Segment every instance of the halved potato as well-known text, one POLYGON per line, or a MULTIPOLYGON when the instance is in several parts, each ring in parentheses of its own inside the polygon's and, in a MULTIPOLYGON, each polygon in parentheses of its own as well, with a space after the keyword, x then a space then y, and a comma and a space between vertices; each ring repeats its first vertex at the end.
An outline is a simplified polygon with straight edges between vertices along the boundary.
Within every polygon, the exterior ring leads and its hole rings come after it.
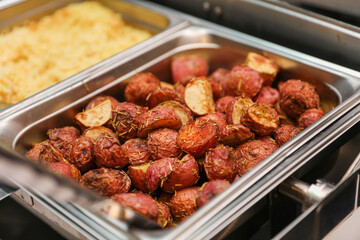
POLYGON ((248 97, 236 97, 233 101, 228 104, 227 111, 226 110, 227 120, 228 124, 241 124, 241 117, 244 111, 248 108, 254 104, 252 100, 248 97))
POLYGON ((117 137, 115 133, 110 129, 106 127, 102 126, 94 126, 96 127, 92 127, 85 130, 82 135, 83 136, 91 138, 94 142, 95 141, 97 137, 103 133, 107 133, 111 135, 111 136, 115 138, 117 137))
POLYGON ((271 85, 274 79, 278 73, 279 71, 279 67, 271 60, 263 56, 253 52, 249 52, 246 59, 245 64, 255 70, 259 72, 263 78, 264 82, 262 83, 267 86, 271 85))
POLYGON ((90 127, 101 126, 108 122, 111 118, 112 114, 112 109, 111 100, 107 99, 107 100, 92 108, 83 112, 76 114, 75 119, 75 123, 82 127, 88 128, 90 127))
POLYGON ((181 119, 182 125, 184 125, 188 122, 193 120, 193 118, 190 109, 180 103, 176 101, 166 101, 161 103, 157 106, 162 107, 167 107, 175 111, 175 112, 179 117, 181 119))

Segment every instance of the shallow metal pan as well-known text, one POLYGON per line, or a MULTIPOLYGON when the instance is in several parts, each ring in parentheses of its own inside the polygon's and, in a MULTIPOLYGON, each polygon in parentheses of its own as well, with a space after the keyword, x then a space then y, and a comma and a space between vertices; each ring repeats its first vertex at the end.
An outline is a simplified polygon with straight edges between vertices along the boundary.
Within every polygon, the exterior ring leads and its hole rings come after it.
MULTIPOLYGON (((243 62, 248 51, 254 51, 263 53, 278 63, 282 69, 279 78, 283 80, 290 78, 301 78, 316 85, 322 99, 322 106, 327 113, 324 117, 286 144, 244 176, 234 183, 225 191, 183 223, 171 230, 155 231, 131 229, 131 233, 138 237, 152 239, 186 238, 191 236, 198 239, 211 237, 248 209, 257 199, 250 194, 262 187, 255 184, 261 180, 268 179, 267 174, 273 170, 276 166, 284 162, 288 156, 300 149, 306 144, 312 144, 312 139, 354 107, 360 101, 360 78, 359 73, 343 67, 243 34, 211 24, 205 23, 201 26, 193 25, 178 31, 146 47, 141 51, 119 62, 110 64, 96 73, 91 78, 81 79, 86 86, 79 81, 70 88, 64 89, 51 97, 35 103, 31 106, 2 119, 0 129, 0 145, 24 154, 31 144, 43 140, 47 129, 71 125, 74 114, 82 109, 89 100, 98 94, 109 94, 123 100, 122 93, 129 77, 139 72, 146 71, 151 71, 162 80, 169 80, 170 72, 169 68, 171 56, 182 53, 197 53, 208 59, 212 71, 217 67, 230 67, 235 64, 243 62), (54 104, 60 104, 63 108, 54 107, 54 104)), ((86 211, 79 211, 66 205, 56 204, 61 207, 61 213, 81 221, 94 221, 86 217, 86 211)), ((103 231, 109 226, 95 221, 95 230, 103 231)), ((41 200, 48 203, 53 200, 41 195, 41 200)))
MULTIPOLYGON (((138 44, 90 67, 82 71, 76 75, 77 77, 72 76, 42 91, 33 95, 18 103, 4 109, 0 109, 0 118, 30 105, 35 102, 53 95, 60 90, 69 87, 79 80, 79 76, 85 77, 92 74, 105 65, 123 58, 139 50, 153 41, 163 38, 163 36, 176 30, 187 22, 175 15, 170 14, 155 7, 151 4, 142 1, 126 0, 98 0, 103 5, 121 14, 122 18, 127 24, 132 25, 138 28, 147 30, 154 36, 138 44)), ((35 20, 52 13, 58 9, 74 2, 79 2, 82 0, 65 0, 57 1, 53 0, 49 1, 42 0, 38 1, 32 1, 17 0, 9 2, 7 6, 0 7, 0 29, 10 29, 15 26, 21 25, 30 20, 35 20)))

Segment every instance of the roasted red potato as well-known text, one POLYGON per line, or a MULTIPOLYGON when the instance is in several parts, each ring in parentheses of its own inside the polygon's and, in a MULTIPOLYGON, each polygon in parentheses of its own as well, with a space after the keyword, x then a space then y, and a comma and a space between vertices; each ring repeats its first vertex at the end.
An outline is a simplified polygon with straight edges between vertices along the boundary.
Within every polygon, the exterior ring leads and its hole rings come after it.
POLYGON ((241 117, 244 112, 248 108, 254 104, 252 100, 248 97, 236 97, 229 103, 227 108, 226 115, 228 124, 241 124, 241 117))
POLYGON ((238 175, 241 176, 248 172, 252 168, 263 160, 276 150, 278 146, 274 140, 269 139, 269 137, 265 137, 263 138, 249 141, 242 144, 236 148, 236 154, 237 158, 236 158, 238 170, 238 175))
POLYGON ((157 201, 165 204, 168 206, 170 206, 170 201, 173 195, 172 193, 162 192, 158 198, 157 201))
POLYGON ((252 98, 256 96, 259 92, 262 87, 263 79, 259 73, 255 70, 245 65, 236 65, 231 71, 227 78, 227 82, 226 87, 227 95, 236 96, 246 96, 252 98))
POLYGON ((282 125, 275 131, 274 136, 276 143, 280 146, 284 144, 300 133, 300 129, 294 126, 290 125, 282 125))
POLYGON ((245 61, 245 64, 260 73, 264 81, 263 84, 266 86, 270 86, 277 75, 279 71, 279 67, 271 60, 263 56, 253 52, 249 52, 245 61))
POLYGON ((195 185, 199 179, 199 170, 198 165, 194 157, 188 154, 182 158, 170 173, 167 178, 163 183, 162 188, 165 192, 172 192, 176 191, 195 185))
POLYGON ((202 58, 198 56, 194 55, 183 55, 181 56, 177 56, 173 58, 171 64, 172 78, 174 83, 180 82, 183 86, 187 85, 189 81, 196 77, 200 77, 207 76, 208 74, 209 68, 207 62, 202 58))
POLYGON ((280 124, 287 125, 294 125, 295 127, 295 123, 294 121, 291 117, 287 116, 287 115, 280 106, 280 102, 278 101, 274 106, 274 107, 278 114, 280 122, 280 124))
POLYGON ((151 163, 149 162, 145 163, 140 165, 130 166, 129 165, 127 173, 130 178, 133 185, 135 187, 145 193, 149 192, 146 186, 146 172, 151 163))
POLYGON ((198 194, 196 200, 196 204, 198 209, 205 205, 206 204, 217 195, 224 191, 224 190, 230 186, 229 182, 225 180, 212 180, 214 181, 205 182, 201 187, 198 192, 198 194))
POLYGON ((49 136, 50 142, 54 147, 58 149, 65 159, 69 159, 71 152, 71 147, 72 147, 75 140, 80 136, 80 132, 77 128, 70 126, 67 127, 51 129, 47 131, 47 135, 49 136))
POLYGON ((136 211, 140 214, 151 219, 152 220, 156 222, 158 221, 159 212, 159 208, 157 202, 149 196, 143 193, 137 192, 139 193, 122 193, 112 196, 112 199, 124 206, 131 208, 136 211))
POLYGON ((170 224, 172 223, 172 218, 171 213, 169 208, 166 204, 159 202, 158 201, 159 212, 157 222, 160 226, 164 228, 170 224))
POLYGON ((95 162, 93 156, 93 150, 94 146, 93 141, 91 138, 83 136, 82 136, 77 139, 76 139, 72 148, 71 155, 68 161, 72 164, 82 172, 85 172, 95 167, 95 162))
POLYGON ((234 97, 232 96, 224 96, 226 97, 219 98, 215 103, 215 108, 216 112, 218 112, 225 113, 225 115, 227 111, 227 107, 232 100, 234 100, 234 97))
POLYGON ((184 220, 195 212, 197 208, 196 205, 196 199, 199 189, 199 187, 190 187, 177 191, 173 196, 171 199, 170 204, 170 208, 173 218, 178 221, 184 221, 184 220))
POLYGON ((102 126, 96 126, 98 127, 93 127, 85 129, 83 133, 82 132, 82 136, 87 137, 95 141, 98 136, 105 132, 112 136, 112 137, 117 138, 116 134, 110 129, 106 127, 102 126))
POLYGON ((138 105, 145 106, 146 104, 146 100, 149 94, 159 87, 160 87, 160 82, 158 78, 151 73, 139 73, 134 76, 133 76, 128 84, 125 89, 125 99, 129 102, 130 102, 134 103, 138 105))
POLYGON ((204 115, 210 113, 215 113, 215 105, 211 85, 208 81, 206 77, 198 77, 190 81, 186 86, 184 95, 186 104, 193 113, 197 115, 204 115))
POLYGON ((279 118, 277 113, 275 109, 266 104, 259 103, 255 103, 255 104, 246 109, 243 114, 241 118, 241 123, 246 126, 250 128, 252 131, 260 136, 267 136, 277 129, 279 125, 279 118))
POLYGON ((167 82, 161 81, 160 82, 160 88, 166 88, 175 89, 175 85, 172 84, 167 82))
POLYGON ((190 121, 194 120, 193 119, 190 109, 183 105, 179 102, 175 101, 165 101, 167 102, 163 102, 158 105, 160 107, 167 107, 175 111, 175 112, 179 117, 182 123, 182 125, 184 125, 190 121))
POLYGON ((206 174, 208 180, 212 180, 221 179, 226 180, 232 183, 237 174, 237 168, 236 157, 234 149, 230 147, 222 145, 220 145, 215 148, 208 151, 205 158, 204 167, 206 174))
POLYGON ((111 120, 112 114, 112 104, 110 99, 106 99, 108 100, 105 100, 99 104, 89 109, 79 113, 75 115, 74 122, 80 126, 82 128, 86 128, 105 125, 105 124, 111 120))
POLYGON ((179 100, 182 104, 185 104, 185 96, 184 98, 185 92, 185 86, 183 85, 179 82, 175 84, 174 87, 176 93, 177 93, 179 100))
POLYGON ((255 102, 257 102, 271 105, 275 105, 279 100, 279 94, 278 90, 275 89, 268 86, 266 86, 262 88, 259 93, 254 99, 255 102))
POLYGON ((210 113, 203 116, 198 119, 201 119, 210 120, 214 122, 219 126, 219 130, 220 130, 225 127, 226 127, 227 123, 226 119, 226 115, 222 113, 218 112, 214 112, 216 113, 210 113))
POLYGON ((280 95, 280 104, 281 108, 285 111, 285 113, 291 117, 296 118, 301 114, 307 109, 314 108, 319 108, 320 100, 319 96, 316 91, 314 86, 309 83, 299 80, 291 79, 282 84, 279 89, 280 95))
POLYGON ((221 83, 217 82, 210 78, 207 79, 211 86, 212 91, 214 100, 216 100, 223 96, 224 94, 223 87, 221 83))
POLYGON ((67 162, 67 161, 63 156, 60 151, 51 144, 49 140, 43 142, 39 155, 39 161, 41 164, 42 165, 47 167, 48 166, 52 163, 59 162, 67 162))
POLYGON ((30 160, 34 162, 40 162, 40 155, 43 144, 49 144, 49 140, 46 140, 40 143, 35 143, 30 150, 26 152, 25 157, 30 160))
POLYGON ((179 158, 181 157, 183 153, 179 146, 178 146, 176 141, 178 136, 178 132, 174 130, 166 128, 161 128, 163 129, 158 129, 153 131, 148 134, 148 139, 147 144, 148 150, 152 159, 156 160, 164 158, 179 158))
POLYGON ((103 196, 111 196, 118 193, 123 193, 128 192, 131 186, 131 181, 128 175, 124 171, 120 170, 111 169, 105 168, 100 168, 98 169, 90 170, 81 177, 80 182, 82 184, 86 187, 98 193, 103 196))
POLYGON ((217 69, 213 72, 211 74, 209 77, 211 79, 215 81, 215 82, 222 83, 225 79, 226 81, 226 78, 230 72, 228 69, 223 68, 219 68, 217 69))
POLYGON ((78 181, 80 179, 81 175, 80 171, 73 165, 70 164, 65 162, 54 162, 56 163, 52 163, 48 166, 49 170, 61 176, 78 181))
POLYGON ((159 87, 148 95, 147 101, 147 105, 150 109, 153 108, 162 102, 169 101, 173 100, 180 101, 180 99, 174 89, 166 88, 161 88, 159 87))
POLYGON ((136 137, 139 126, 139 122, 138 120, 141 114, 145 113, 146 109, 138 105, 131 103, 124 102, 117 105, 115 109, 112 113, 112 117, 110 127, 112 127, 115 131, 120 140, 125 141, 136 137))
POLYGON ((228 125, 220 130, 220 142, 226 145, 228 145, 234 147, 248 140, 250 140, 254 138, 254 133, 247 127, 241 124, 231 124, 233 125, 228 125))
POLYGON ((125 152, 122 148, 118 140, 107 133, 103 133, 98 136, 95 142, 94 147, 94 156, 95 162, 98 167, 117 168, 119 169, 129 164, 129 160, 125 152))
POLYGON ((89 110, 102 103, 107 100, 110 100, 112 109, 116 109, 115 108, 119 103, 120 102, 113 97, 109 96, 100 96, 96 97, 87 104, 84 111, 89 110))
POLYGON ((182 123, 180 118, 179 117, 175 112, 175 111, 170 108, 166 107, 156 107, 140 115, 139 120, 139 125, 138 136, 141 138, 145 138, 148 134, 150 132, 156 129, 163 128, 168 128, 177 130, 181 127, 182 123))
POLYGON ((306 128, 318 120, 323 116, 326 114, 322 111, 323 110, 313 108, 305 110, 298 118, 297 121, 297 125, 300 129, 304 129, 306 128))
POLYGON ((151 157, 147 144, 143 139, 138 138, 134 138, 127 141, 122 145, 122 148, 125 152, 128 158, 131 165, 137 165, 145 163, 150 161, 151 157))
POLYGON ((172 158, 163 158, 165 159, 161 159, 154 162, 147 168, 146 173, 146 181, 145 179, 146 187, 149 192, 153 192, 158 189, 158 188, 163 186, 164 183, 167 179, 170 174, 180 162, 178 159, 172 158))
POLYGON ((204 119, 196 119, 196 120, 185 125, 181 127, 178 138, 177 139, 177 143, 183 151, 188 153, 196 157, 200 157, 205 154, 208 149, 216 146, 219 136, 219 129, 218 125, 214 122, 210 120, 204 119))

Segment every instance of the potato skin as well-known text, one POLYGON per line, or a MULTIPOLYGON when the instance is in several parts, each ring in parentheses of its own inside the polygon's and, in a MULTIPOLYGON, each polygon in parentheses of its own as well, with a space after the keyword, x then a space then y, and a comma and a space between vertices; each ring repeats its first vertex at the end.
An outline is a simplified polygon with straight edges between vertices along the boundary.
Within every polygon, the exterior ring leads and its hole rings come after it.
POLYGON ((183 55, 181 56, 177 56, 173 58, 171 64, 172 78, 174 83, 180 82, 181 84, 185 86, 190 80, 196 77, 208 76, 208 65, 206 61, 202 58, 196 55, 183 55))
POLYGON ((148 167, 150 166, 151 162, 148 162, 140 165, 130 166, 129 165, 127 173, 130 178, 133 185, 135 187, 145 193, 149 192, 146 186, 146 172, 148 167))
POLYGON ((118 193, 123 193, 129 191, 131 185, 131 181, 127 174, 124 171, 106 168, 100 168, 98 169, 90 170, 81 177, 80 183, 91 190, 92 190, 103 196, 111 196, 118 193))
POLYGON ((115 108, 119 103, 120 102, 113 97, 109 96, 99 96, 97 97, 96 97, 87 104, 85 108, 85 111, 90 109, 96 106, 109 99, 111 103, 112 109, 116 109, 115 108))
POLYGON ((176 167, 179 163, 179 160, 174 158, 163 158, 165 159, 161 159, 154 162, 147 168, 146 173, 146 181, 145 179, 146 187, 149 192, 153 192, 159 188, 157 187, 162 187, 164 182, 165 182, 170 174, 176 167))
POLYGON ((202 185, 198 192, 196 200, 196 204, 198 209, 205 205, 206 204, 213 198, 217 195, 224 191, 224 190, 230 186, 229 182, 225 180, 211 180, 213 181, 206 182, 202 185))
POLYGON ((180 99, 174 89, 166 88, 161 88, 159 87, 149 94, 147 98, 147 105, 150 109, 153 108, 162 102, 173 100, 180 101, 180 99))
POLYGON ((245 61, 246 65, 252 68, 260 73, 264 81, 263 85, 267 86, 270 86, 275 78, 279 71, 279 67, 271 60, 263 56, 253 52, 249 52, 245 61))
POLYGON ((260 74, 256 71, 249 67, 245 65, 236 65, 231 71, 227 79, 227 83, 226 87, 227 95, 234 96, 246 96, 252 98, 256 96, 259 92, 262 87, 263 80, 260 74))
POLYGON ((223 68, 219 68, 217 69, 213 72, 211 74, 209 77, 211 79, 215 81, 216 82, 220 83, 224 81, 230 72, 228 69, 223 68))
POLYGON ((230 147, 222 145, 220 145, 215 148, 208 151, 205 158, 204 167, 206 174, 208 180, 212 180, 221 179, 231 182, 234 180, 237 174, 237 170, 236 157, 234 149, 230 147))
POLYGON ((95 162, 98 167, 117 168, 121 168, 129 164, 129 160, 125 152, 122 148, 118 140, 107 133, 101 133, 96 140, 94 147, 94 156, 95 162))
POLYGON ((268 86, 266 86, 262 88, 259 93, 254 99, 255 102, 257 102, 272 105, 276 104, 279 100, 279 92, 278 90, 268 86))
POLYGON ((25 157, 30 160, 34 162, 40 162, 40 155, 43 143, 44 144, 48 144, 49 140, 46 140, 40 143, 35 143, 30 150, 26 152, 25 157))
POLYGON ((177 143, 183 151, 188 153, 196 157, 201 157, 208 149, 216 146, 219 136, 219 129, 218 125, 214 122, 210 120, 204 119, 196 119, 196 120, 185 125, 180 129, 178 138, 177 139, 177 143))
POLYGON ((199 187, 190 187, 177 191, 173 196, 170 201, 170 210, 174 219, 181 222, 191 215, 196 211, 196 199, 199 189, 199 187))
POLYGON ((47 132, 48 137, 49 135, 50 142, 53 146, 59 150, 65 159, 69 160, 71 153, 71 148, 73 145, 75 141, 80 135, 80 130, 72 126, 65 126, 67 127, 50 129, 47 132))
POLYGON ((226 119, 226 115, 222 113, 218 112, 214 112, 216 113, 210 113, 203 116, 198 119, 201 119, 210 120, 214 122, 219 126, 219 130, 220 130, 225 127, 226 127, 227 123, 226 119))
POLYGON ((234 97, 232 96, 224 96, 226 97, 222 97, 218 99, 215 103, 215 108, 216 112, 218 112, 225 113, 225 115, 227 111, 227 107, 232 100, 234 100, 234 97))
POLYGON ((147 143, 142 139, 138 138, 134 138, 127 141, 122 145, 122 148, 125 152, 128 158, 131 165, 139 165, 150 161, 151 157, 150 153, 148 150, 147 143))
POLYGON ((163 129, 158 129, 151 132, 148 135, 147 147, 152 159, 156 160, 164 158, 179 158, 181 157, 183 153, 179 146, 178 146, 176 141, 178 136, 178 132, 174 130, 166 128, 161 128, 163 129))
POLYGON ((115 130, 116 135, 118 136, 121 141, 125 141, 136 137, 139 126, 139 122, 138 119, 140 115, 146 112, 146 109, 138 105, 131 103, 124 102, 117 105, 115 109, 112 113, 111 123, 109 127, 115 130))
POLYGON ((80 171, 73 165, 70 164, 65 162, 54 162, 56 163, 51 163, 48 167, 49 170, 61 176, 74 180, 78 181, 80 179, 81 175, 80 171))
POLYGON ((49 140, 43 142, 39 155, 39 161, 41 164, 42 165, 46 167, 50 165, 52 163, 58 162, 62 162, 66 161, 60 151, 51 144, 49 140))
POLYGON ((272 140, 268 137, 264 137, 259 139, 246 142, 242 144, 235 149, 237 158, 238 175, 241 176, 248 172, 252 168, 263 160, 276 150, 278 146, 274 140, 272 140))
POLYGON ((254 104, 254 102, 248 97, 236 97, 228 104, 226 114, 228 124, 241 124, 241 118, 243 114, 247 109, 248 108, 254 104))
POLYGON ((160 83, 159 79, 152 74, 153 73, 139 73, 132 77, 125 89, 125 99, 129 102, 131 102, 141 106, 145 106, 146 104, 146 100, 149 94, 159 87, 160 87, 160 83))
POLYGON ((149 218, 154 221, 157 222, 159 214, 159 209, 158 205, 154 199, 153 199, 149 196, 143 193, 137 192, 139 193, 123 193, 117 194, 112 196, 112 199, 124 206, 131 208, 136 211, 140 214, 144 216, 149 218))
POLYGON ((159 212, 157 222, 160 226, 164 228, 170 224, 172 223, 172 218, 171 213, 169 208, 166 204, 159 202, 157 202, 159 210, 159 212))
POLYGON ((195 185, 199 179, 199 170, 198 165, 194 157, 189 154, 188 154, 182 158, 177 165, 171 172, 168 176, 165 182, 163 183, 162 188, 165 192, 170 192, 170 193, 195 185))
POLYGON ((174 85, 174 89, 177 95, 178 95, 178 100, 179 98, 180 103, 185 104, 185 86, 183 85, 179 82, 174 85))
POLYGON ((228 145, 234 147, 248 140, 250 140, 254 138, 254 133, 247 127, 241 124, 230 124, 232 125, 227 125, 227 126, 220 130, 220 140, 223 144, 228 145))
POLYGON ((318 108, 320 103, 320 98, 316 91, 314 86, 306 82, 299 80, 291 79, 280 85, 279 84, 280 98, 280 104, 281 108, 285 111, 285 113, 291 117, 296 118, 301 114, 307 109, 314 108, 318 108))
POLYGON ((276 143, 280 146, 284 144, 300 133, 300 129, 296 127, 291 125, 285 124, 286 125, 282 125, 275 131, 274 136, 276 143))
POLYGON ((188 122, 193 120, 192 114, 190 109, 185 106, 179 102, 175 101, 166 101, 161 103, 157 106, 162 107, 167 107, 173 110, 179 117, 182 123, 182 125, 184 125, 188 122))
POLYGON ((181 127, 182 123, 180 118, 179 117, 175 112, 175 111, 167 107, 156 107, 144 113, 139 116, 139 124, 138 137, 143 138, 145 138, 148 134, 150 132, 157 129, 162 128, 168 128, 172 129, 177 130, 181 127))
POLYGON ((216 100, 223 96, 224 94, 223 88, 221 84, 217 82, 212 79, 208 78, 208 82, 210 83, 212 91, 212 93, 214 100, 216 100))
POLYGON ((95 167, 95 163, 93 157, 93 149, 94 147, 93 140, 87 137, 83 136, 82 136, 75 140, 75 141, 71 151, 71 157, 69 158, 69 162, 79 169, 81 172, 85 172, 95 167))
POLYGON ((255 104, 246 109, 243 114, 241 118, 241 123, 245 126, 250 128, 254 132, 260 136, 265 136, 270 135, 273 131, 277 129, 279 125, 279 118, 277 113, 275 109, 271 108, 268 104, 256 103, 255 104))
POLYGON ((323 116, 326 114, 322 111, 323 110, 313 108, 305 110, 298 118, 297 121, 297 125, 300 129, 304 129, 306 128, 318 120, 323 116))

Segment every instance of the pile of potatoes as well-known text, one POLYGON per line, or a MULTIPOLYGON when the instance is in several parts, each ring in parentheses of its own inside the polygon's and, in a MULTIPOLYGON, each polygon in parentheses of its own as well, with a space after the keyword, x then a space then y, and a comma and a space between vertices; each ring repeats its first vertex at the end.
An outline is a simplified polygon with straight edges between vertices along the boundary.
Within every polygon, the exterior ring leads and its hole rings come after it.
POLYGON ((277 149, 325 114, 319 108, 320 100, 314 86, 304 81, 293 79, 283 82, 279 82, 277 88, 273 88, 274 81, 280 69, 272 60, 251 51, 247 56, 245 63, 229 69, 215 69, 210 75, 207 60, 195 55, 185 55, 173 57, 171 65, 173 84, 161 81, 151 73, 139 73, 131 78, 125 90, 125 102, 120 102, 112 96, 99 96, 89 102, 83 111, 75 115, 74 120, 77 127, 70 126, 48 130, 49 139, 34 145, 26 154, 26 158, 40 163, 56 173, 78 181, 84 186, 135 210, 153 220, 163 227, 169 227, 184 220, 277 149))

